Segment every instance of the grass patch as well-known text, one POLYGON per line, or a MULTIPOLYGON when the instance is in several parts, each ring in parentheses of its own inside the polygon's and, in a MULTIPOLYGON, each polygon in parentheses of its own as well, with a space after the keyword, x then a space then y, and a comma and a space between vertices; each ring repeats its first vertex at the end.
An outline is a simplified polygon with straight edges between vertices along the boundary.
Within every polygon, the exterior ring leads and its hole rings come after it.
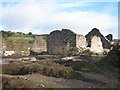
POLYGON ((36 39, 32 37, 5 37, 5 39, 10 40, 17 40, 24 39, 30 41, 32 41, 36 39))
POLYGON ((31 47, 31 45, 34 41, 34 38, 32 37, 5 37, 3 38, 3 42, 4 42, 6 46, 6 50, 15 50, 13 51, 18 52, 22 51, 29 52, 27 51, 26 51, 28 47, 31 47))

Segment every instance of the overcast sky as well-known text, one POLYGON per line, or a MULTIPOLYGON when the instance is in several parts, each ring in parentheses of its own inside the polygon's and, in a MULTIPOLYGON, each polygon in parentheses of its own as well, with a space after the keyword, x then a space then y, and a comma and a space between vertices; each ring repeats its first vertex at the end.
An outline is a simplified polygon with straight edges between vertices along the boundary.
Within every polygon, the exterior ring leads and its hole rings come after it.
POLYGON ((76 33, 86 35, 90 30, 94 28, 98 28, 102 34, 106 35, 110 33, 113 34, 114 38, 118 38, 118 0, 108 0, 91 0, 91 2, 88 2, 88 0, 63 0, 58 1, 58 0, 13 0, 3 0, 1 1, 0 2, 0 31, 1 29, 5 30, 9 30, 17 32, 22 32, 26 33, 31 32, 35 34, 48 34, 52 31, 54 30, 69 29, 75 32, 76 33))

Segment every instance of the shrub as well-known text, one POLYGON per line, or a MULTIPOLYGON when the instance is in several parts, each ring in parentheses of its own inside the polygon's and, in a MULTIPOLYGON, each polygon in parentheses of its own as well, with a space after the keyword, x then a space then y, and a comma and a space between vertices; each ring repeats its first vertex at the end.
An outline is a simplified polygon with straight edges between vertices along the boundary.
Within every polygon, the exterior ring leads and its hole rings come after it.
POLYGON ((72 69, 71 67, 66 67, 63 65, 52 63, 46 63, 42 64, 44 63, 40 64, 34 63, 36 64, 31 64, 25 67, 25 70, 29 70, 25 72, 34 73, 35 73, 35 72, 43 74, 48 76, 59 77, 67 78, 73 70, 72 69))
POLYGON ((91 51, 90 50, 90 49, 87 49, 83 51, 84 54, 88 56, 90 56, 94 53, 91 51))
MULTIPOLYGON (((37 88, 38 87, 37 84, 34 83, 30 81, 18 78, 14 77, 7 77, 3 76, 2 79, 2 87, 3 89, 8 88, 37 88)), ((41 87, 39 86, 39 88, 43 88, 41 87)))
POLYGON ((56 77, 61 77, 66 78, 70 76, 70 73, 74 70, 70 67, 67 67, 63 65, 58 64, 52 61, 47 61, 49 60, 45 61, 44 61, 40 63, 41 62, 37 63, 25 64, 22 63, 22 64, 15 63, 17 64, 4 65, 3 68, 3 72, 4 74, 19 75, 23 75, 33 73, 40 73, 44 75, 56 77))
POLYGON ((79 51, 80 50, 76 47, 71 47, 69 51, 70 54, 68 55, 77 55, 79 51))

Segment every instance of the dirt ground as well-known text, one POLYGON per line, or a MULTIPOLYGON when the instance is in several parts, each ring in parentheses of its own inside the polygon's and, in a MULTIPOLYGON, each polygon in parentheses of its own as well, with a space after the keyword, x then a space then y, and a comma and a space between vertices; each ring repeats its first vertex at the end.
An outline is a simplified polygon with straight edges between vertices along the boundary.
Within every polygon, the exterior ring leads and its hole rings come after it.
POLYGON ((3 76, 14 77, 18 77, 23 79, 32 81, 40 83, 46 87, 50 87, 47 85, 57 86, 55 87, 59 86, 67 88, 117 88, 118 86, 118 80, 114 78, 115 79, 111 78, 104 76, 106 75, 96 74, 81 72, 79 70, 79 74, 80 73, 86 77, 87 78, 88 78, 102 82, 104 83, 100 84, 102 83, 99 84, 99 83, 88 82, 80 80, 72 79, 57 78, 53 77, 45 76, 37 73, 33 74, 25 75, 18 75, 20 76, 14 75, 15 76, 11 75, 5 75, 3 76))
POLYGON ((102 73, 91 73, 80 71, 75 71, 77 72, 84 76, 86 78, 91 79, 95 81, 95 82, 88 81, 79 80, 75 79, 68 79, 62 78, 58 78, 47 76, 41 75, 43 74, 36 73, 25 75, 8 75, 4 74, 3 76, 12 77, 22 78, 23 79, 34 82, 35 83, 39 84, 46 88, 118 88, 119 84, 118 86, 118 79, 117 77, 119 76, 116 76, 117 74, 112 73, 108 71, 103 71, 99 68, 95 66, 94 66, 97 70, 101 72, 102 73), (94 83, 96 82, 97 82, 98 83, 94 83))

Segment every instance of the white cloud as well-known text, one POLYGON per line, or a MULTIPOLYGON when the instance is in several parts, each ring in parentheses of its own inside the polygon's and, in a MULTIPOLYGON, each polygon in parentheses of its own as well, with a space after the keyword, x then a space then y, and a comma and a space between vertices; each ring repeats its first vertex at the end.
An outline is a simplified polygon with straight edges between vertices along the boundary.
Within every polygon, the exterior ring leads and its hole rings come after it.
POLYGON ((88 6, 90 4, 83 2, 81 2, 77 3, 79 2, 75 3, 77 2, 74 2, 70 3, 66 3, 60 4, 60 6, 65 8, 76 7, 88 6))
MULTIPOLYGON (((5 7, 3 7, 3 13, 2 11, 3 17, 2 16, 4 27, 4 28, 8 30, 18 31, 25 32, 33 31, 33 33, 39 33, 37 34, 44 33, 50 33, 50 31, 57 29, 68 28, 72 30, 77 33, 82 34, 87 34, 91 29, 95 27, 101 30, 104 34, 113 33, 117 36, 117 17, 114 17, 104 12, 104 13, 95 12, 79 11, 74 11, 70 12, 64 11, 60 11, 65 8, 60 6, 62 5, 52 2, 46 3, 48 2, 38 3, 33 0, 33 2, 32 3, 28 3, 22 2, 18 4, 11 6, 9 5, 5 7)), ((80 4, 75 4, 69 3, 65 6, 68 7, 80 6, 80 4)), ((1 5, 0 7, 1 9, 1 5)))

